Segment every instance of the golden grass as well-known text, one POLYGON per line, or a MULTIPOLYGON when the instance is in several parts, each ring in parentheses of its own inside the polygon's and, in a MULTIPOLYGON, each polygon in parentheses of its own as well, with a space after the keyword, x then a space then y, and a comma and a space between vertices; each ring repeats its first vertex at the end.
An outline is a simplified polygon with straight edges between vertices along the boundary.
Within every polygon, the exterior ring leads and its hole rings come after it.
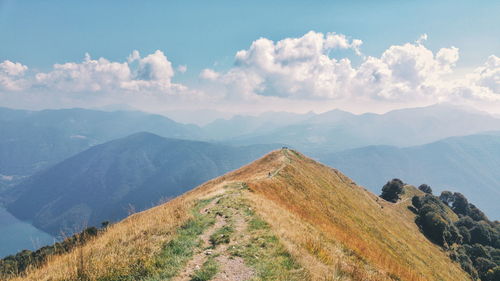
POLYGON ((165 204, 134 215, 114 225, 102 235, 69 253, 53 257, 42 268, 30 270, 24 278, 18 277, 13 280, 76 280, 79 270, 85 272, 89 280, 97 280, 111 272, 123 275, 134 271, 139 266, 152 262, 164 244, 172 239, 176 229, 191 217, 189 212, 196 200, 211 197, 224 192, 224 186, 236 182, 246 182, 251 190, 242 193, 250 201, 253 209, 265 220, 286 248, 309 274, 313 280, 389 280, 396 275, 402 280, 469 280, 468 275, 461 270, 458 264, 453 263, 439 247, 431 243, 421 234, 413 221, 414 215, 402 205, 394 205, 355 185, 351 180, 335 170, 315 162, 295 152, 285 150, 273 152, 251 164, 209 182, 165 204), (271 178, 267 177, 269 172, 277 174, 271 178))
MULTIPOLYGON (((414 215, 407 209, 379 199, 373 194, 354 184, 351 180, 335 170, 313 161, 301 155, 284 152, 290 161, 276 177, 248 182, 250 189, 256 193, 253 197, 256 207, 280 235, 282 239, 292 241, 288 244, 301 245, 315 255, 317 260, 325 265, 340 260, 348 266, 353 267, 350 273, 363 274, 362 280, 383 280, 391 276, 396 276, 403 280, 470 280, 467 274, 461 270, 459 265, 452 262, 440 248, 430 242, 421 234, 413 221, 414 215), (350 260, 345 258, 346 254, 339 254, 340 243, 355 257, 350 260), (294 222, 285 227, 285 216, 294 215, 294 222), (318 246, 311 245, 316 240, 321 241, 318 246), (380 269, 379 273, 372 268, 380 269), (309 225, 304 229, 302 225, 309 225)), ((266 159, 261 159, 260 162, 275 161, 276 155, 266 159)), ((350 276, 354 281, 361 277, 350 276)), ((299 254, 303 255, 304 250, 299 250, 299 254)))
POLYGON ((45 266, 38 269, 30 270, 24 278, 19 277, 12 280, 74 280, 84 275, 88 280, 96 280, 100 277, 106 275, 111 271, 120 275, 129 274, 142 264, 149 262, 153 256, 159 252, 163 243, 171 238, 176 228, 189 218, 188 208, 190 204, 181 197, 167 204, 161 205, 144 212, 132 215, 118 224, 113 225, 102 235, 89 242, 85 245, 74 250, 67 254, 51 257, 45 266))

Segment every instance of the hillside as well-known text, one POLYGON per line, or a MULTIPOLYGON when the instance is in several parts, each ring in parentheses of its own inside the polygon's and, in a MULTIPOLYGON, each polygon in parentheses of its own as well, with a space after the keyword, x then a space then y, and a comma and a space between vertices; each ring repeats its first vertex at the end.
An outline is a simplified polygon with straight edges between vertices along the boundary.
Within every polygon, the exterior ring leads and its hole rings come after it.
POLYGON ((0 108, 0 193, 2 190, 2 186, 7 187, 27 176, 31 175, 88 148, 93 145, 130 135, 134 133, 146 131, 167 137, 190 139, 199 139, 201 132, 197 126, 180 124, 162 116, 136 112, 127 112, 123 111, 111 112, 74 108, 70 109, 31 111, 0 108))
POLYGON ((164 138, 150 133, 140 133, 124 138, 97 145, 27 179, 7 193, 8 197, 16 200, 8 205, 8 211, 20 219, 30 221, 38 228, 57 236, 63 232, 71 233, 85 226, 99 225, 104 221, 114 221, 124 218, 131 210, 139 211, 181 194, 205 181, 239 167, 256 159, 264 153, 272 149, 270 146, 233 147, 199 142, 164 138))
MULTIPOLYGON (((406 199, 396 203, 389 203, 360 187, 336 170, 317 163, 292 150, 283 150, 273 152, 247 166, 211 181, 167 203, 133 215, 111 227, 95 239, 69 253, 54 257, 43 267, 29 271, 28 275, 14 280, 245 280, 456 280, 470 280, 467 274, 438 247, 421 234, 414 222, 415 216, 407 207, 411 202, 406 199)), ((410 188, 410 196, 419 192, 410 188)))
POLYGON ((331 154, 325 154, 318 157, 321 162, 341 170, 359 184, 366 187, 374 192, 378 192, 383 184, 390 178, 400 178, 412 184, 417 185, 424 183, 431 185, 435 191, 452 190, 461 192, 488 215, 492 219, 500 219, 500 166, 500 137, 487 135, 472 135, 461 137, 455 137, 424 145, 402 148, 387 146, 372 146, 339 152, 331 154))

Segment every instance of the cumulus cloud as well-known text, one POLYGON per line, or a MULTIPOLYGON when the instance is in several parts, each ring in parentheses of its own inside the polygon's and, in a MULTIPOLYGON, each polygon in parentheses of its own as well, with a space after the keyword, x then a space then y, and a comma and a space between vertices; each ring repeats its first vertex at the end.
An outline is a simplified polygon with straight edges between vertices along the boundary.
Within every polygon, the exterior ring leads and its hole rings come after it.
POLYGON ((311 31, 299 38, 288 38, 275 42, 265 38, 261 38, 253 42, 249 48, 236 53, 234 67, 222 73, 207 68, 199 76, 216 84, 224 90, 227 97, 249 99, 256 96, 267 97, 271 96, 292 99, 342 100, 351 99, 358 99, 397 102, 406 102, 419 101, 438 102, 454 99, 467 93, 470 97, 481 98, 499 92, 499 59, 493 55, 485 65, 477 69, 472 77, 467 80, 448 81, 443 77, 453 73, 459 57, 459 49, 455 47, 443 48, 434 53, 424 45, 428 35, 423 35, 413 43, 391 46, 379 57, 363 56, 360 64, 354 67, 349 58, 336 59, 331 56, 331 52, 340 49, 351 49, 356 55, 361 55, 360 47, 363 41, 356 39, 349 40, 345 35, 332 33, 324 34, 311 31))
POLYGON ((177 69, 180 73, 184 73, 187 72, 187 68, 188 69, 186 65, 179 65, 177 68, 177 69))
POLYGON ((484 65, 476 69, 471 77, 475 85, 485 88, 493 94, 500 95, 500 58, 492 54, 488 59, 484 65))
POLYGON ((36 74, 34 83, 37 87, 66 92, 105 92, 128 91, 146 91, 170 94, 186 88, 179 84, 175 84, 171 82, 174 72, 171 62, 167 58, 162 51, 158 50, 157 51, 142 58, 138 51, 133 51, 126 62, 113 62, 104 58, 92 59, 89 54, 86 54, 84 59, 81 63, 70 62, 62 64, 55 64, 52 71, 39 73, 36 74))
POLYGON ((15 91, 22 90, 27 87, 27 82, 24 78, 24 74, 28 69, 28 67, 20 63, 16 62, 12 62, 8 60, 3 61, 5 62, 0 63, 0 90, 15 91))
POLYGON ((460 56, 459 49, 452 46, 433 51, 426 46, 427 34, 422 35, 412 43, 389 46, 380 56, 370 56, 361 52, 362 41, 342 34, 310 32, 300 37, 273 41, 266 38, 258 38, 246 49, 236 52, 233 66, 223 71, 206 68, 198 74, 202 82, 191 87, 173 82, 175 72, 185 73, 188 66, 180 65, 175 68, 164 53, 159 50, 145 56, 134 50, 124 61, 111 61, 105 58, 93 58, 87 54, 81 62, 70 62, 53 65, 51 70, 44 72, 35 72, 23 64, 6 60, 0 64, 0 98, 16 100, 10 92, 33 94, 27 100, 39 102, 58 98, 62 103, 83 104, 127 103, 142 108, 148 107, 160 110, 166 107, 183 108, 206 106, 231 110, 238 108, 265 108, 279 110, 291 108, 326 109, 339 106, 356 107, 359 113, 361 107, 368 108, 372 105, 385 110, 397 107, 424 105, 439 102, 473 102, 500 105, 500 58, 494 55, 490 56, 484 64, 462 77, 454 72, 460 56))
POLYGON ((240 94, 247 97, 253 94, 268 96, 293 97, 314 97, 333 98, 337 97, 345 86, 344 82, 353 74, 351 63, 348 59, 335 59, 329 57, 329 52, 338 49, 351 49, 358 53, 361 45, 361 40, 348 40, 346 36, 330 33, 326 35, 312 31, 299 38, 288 38, 275 42, 265 38, 261 38, 253 42, 249 49, 237 52, 235 58, 235 67, 223 74, 207 69, 202 72, 201 77, 211 80, 216 80, 228 86, 228 95, 240 94))
POLYGON ((203 69, 200 74, 200 78, 208 80, 215 80, 219 77, 219 73, 211 69, 203 69))

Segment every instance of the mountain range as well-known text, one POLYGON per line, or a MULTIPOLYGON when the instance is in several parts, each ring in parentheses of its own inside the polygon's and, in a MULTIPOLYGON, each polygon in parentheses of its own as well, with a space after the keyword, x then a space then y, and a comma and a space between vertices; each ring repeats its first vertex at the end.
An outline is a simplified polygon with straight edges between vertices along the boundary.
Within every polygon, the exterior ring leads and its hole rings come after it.
POLYGON ((500 219, 500 163, 500 136, 493 133, 490 135, 475 135, 460 137, 453 137, 424 145, 400 148, 392 146, 370 146, 328 154, 318 157, 321 162, 341 170, 358 183, 376 192, 390 179, 399 178, 406 182, 418 185, 425 183, 429 185, 437 192, 445 190, 454 190, 463 193, 474 203, 479 206, 493 219, 500 219))
POLYGON ((315 156, 329 152, 333 152, 371 145, 391 145, 401 147, 419 145, 428 143, 452 136, 461 136, 480 133, 487 131, 500 131, 500 119, 480 111, 449 105, 439 104, 434 106, 396 110, 383 114, 369 113, 358 115, 339 110, 335 110, 319 114, 307 114, 301 115, 281 113, 265 114, 258 117, 235 117, 229 120, 214 122, 204 127, 210 131, 217 132, 220 141, 236 144, 279 143, 284 143, 315 156), (248 131, 241 129, 249 127, 248 131))
POLYGON ((165 138, 149 133, 138 133, 127 137, 96 145, 30 177, 4 195, 10 202, 7 210, 20 219, 30 221, 38 228, 57 236, 62 232, 71 233, 85 226, 95 226, 104 221, 114 221, 124 218, 131 210, 140 211, 155 205, 163 200, 168 200, 189 190, 205 181, 234 169, 257 158, 264 153, 276 147, 267 145, 240 147, 235 147, 192 141, 165 138))
POLYGON ((185 139, 200 139, 201 131, 197 126, 180 124, 160 115, 155 115, 138 112, 128 112, 122 111, 108 112, 84 109, 70 109, 31 111, 0 108, 0 191, 8 186, 12 186, 24 178, 38 172, 94 145, 139 132, 147 131, 166 137, 171 137, 185 139))

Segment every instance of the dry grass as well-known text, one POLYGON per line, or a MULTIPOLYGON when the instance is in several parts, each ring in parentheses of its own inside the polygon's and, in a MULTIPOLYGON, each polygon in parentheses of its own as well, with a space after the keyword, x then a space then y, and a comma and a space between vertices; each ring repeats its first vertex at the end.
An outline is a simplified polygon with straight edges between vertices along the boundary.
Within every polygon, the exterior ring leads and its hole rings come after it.
POLYGON ((10 280, 31 280, 35 281, 49 280, 53 281, 62 280, 98 280, 110 275, 117 276, 125 276, 140 273, 141 269, 148 266, 160 252, 163 246, 172 239, 176 232, 176 229, 192 217, 190 210, 198 199, 204 199, 217 193, 218 188, 217 181, 211 181, 201 188, 163 204, 142 212, 134 214, 120 222, 109 227, 107 231, 82 247, 78 247, 66 254, 50 257, 45 265, 39 268, 29 269, 25 275, 14 278, 10 280))
MULTIPOLYGON (((413 221, 414 215, 404 207, 385 202, 377 202, 377 196, 355 185, 351 180, 335 170, 322 165, 300 155, 284 152, 290 161, 274 178, 247 182, 249 187, 256 194, 252 196, 255 206, 269 222, 284 240, 295 246, 298 255, 303 255, 306 250, 319 262, 326 265, 341 263, 340 270, 349 275, 352 280, 381 280, 398 277, 403 280, 470 280, 457 264, 452 262, 440 248, 430 242, 421 234, 413 221), (285 223, 292 216, 293 222, 285 223)), ((259 161, 272 162, 277 158, 273 156, 259 161)))
POLYGON ((190 204, 181 197, 167 204, 162 205, 141 213, 134 214, 123 221, 110 227, 104 234, 67 254, 50 258, 46 265, 39 269, 29 270, 25 278, 17 278, 12 280, 74 280, 78 279, 95 280, 112 272, 118 275, 127 275, 137 270, 137 268, 149 262, 153 256, 160 252, 162 244, 172 238, 176 228, 189 218, 188 208, 190 204))
POLYGON ((175 234, 176 229, 191 217, 190 210, 196 200, 215 196, 224 192, 224 186, 237 182, 246 182, 250 189, 242 194, 248 198, 255 212, 265 220, 288 251, 310 275, 312 280, 398 280, 466 280, 470 280, 457 264, 453 263, 440 248, 431 243, 421 234, 413 221, 414 217, 404 204, 394 205, 379 199, 373 194, 357 186, 339 172, 315 162, 297 153, 285 150, 271 153, 253 163, 231 173, 208 182, 198 188, 162 205, 134 215, 113 226, 105 233, 86 245, 61 256, 52 257, 46 265, 39 269, 30 270, 26 277, 13 280, 77 280, 79 271, 89 280, 96 280, 113 272, 122 276, 152 262, 161 249, 175 234), (267 177, 269 172, 276 175, 271 178, 267 177))

